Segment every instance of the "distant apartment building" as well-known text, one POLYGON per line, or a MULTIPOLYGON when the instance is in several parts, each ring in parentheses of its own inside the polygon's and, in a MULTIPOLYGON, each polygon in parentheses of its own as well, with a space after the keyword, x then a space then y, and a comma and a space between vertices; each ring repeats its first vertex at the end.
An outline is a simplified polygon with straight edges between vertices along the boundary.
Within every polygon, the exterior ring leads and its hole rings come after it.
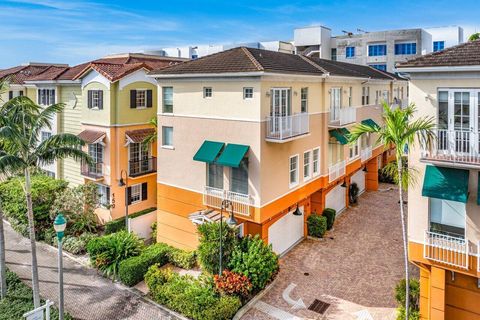
POLYGON ((436 125, 434 144, 430 146, 410 148, 408 165, 419 171, 418 183, 411 186, 408 191, 408 224, 409 260, 420 268, 420 314, 422 320, 480 319, 480 226, 480 120, 480 41, 473 41, 423 56, 401 64, 397 67, 400 72, 407 73, 411 80, 409 102, 415 103, 418 109, 415 117, 433 117, 436 125))
POLYGON ((347 135, 350 127, 358 123, 382 123, 382 102, 406 100, 406 81, 391 74, 368 67, 316 58, 243 47, 239 47, 149 73, 157 82, 159 91, 157 188, 158 240, 183 248, 195 249, 198 243, 197 225, 206 221, 218 221, 223 200, 228 200, 233 204, 224 211, 225 216, 233 211, 241 234, 257 234, 279 254, 284 253, 306 236, 306 218, 313 212, 321 213, 325 207, 334 208, 339 215, 348 205, 348 189, 354 181, 361 191, 376 190, 378 186, 378 169, 394 154, 375 144, 376 136, 366 136, 355 145, 348 145, 347 135))

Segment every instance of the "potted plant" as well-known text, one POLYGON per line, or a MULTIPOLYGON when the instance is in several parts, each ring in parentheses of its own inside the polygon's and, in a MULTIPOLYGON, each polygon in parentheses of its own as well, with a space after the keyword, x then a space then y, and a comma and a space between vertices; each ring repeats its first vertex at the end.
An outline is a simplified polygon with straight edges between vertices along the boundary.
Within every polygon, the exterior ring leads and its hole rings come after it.
POLYGON ((357 184, 355 182, 351 184, 349 188, 349 201, 350 205, 356 205, 358 202, 359 189, 357 184))

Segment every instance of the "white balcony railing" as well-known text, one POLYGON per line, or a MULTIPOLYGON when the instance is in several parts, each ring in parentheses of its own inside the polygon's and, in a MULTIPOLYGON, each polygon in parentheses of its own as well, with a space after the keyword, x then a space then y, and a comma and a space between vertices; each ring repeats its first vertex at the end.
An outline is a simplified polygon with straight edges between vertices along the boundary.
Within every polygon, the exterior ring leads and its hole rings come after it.
POLYGON ((303 135, 309 133, 309 113, 298 113, 298 114, 282 116, 271 116, 267 117, 266 122, 266 138, 270 140, 275 140, 280 141, 293 138, 297 136, 303 135))
POLYGON ((356 122, 356 108, 354 107, 342 107, 344 108, 339 108, 335 110, 331 109, 330 112, 330 124, 336 126, 341 126, 356 122))
POLYGON ((480 165, 480 146, 479 133, 467 130, 451 130, 437 129, 434 130, 436 138, 431 150, 422 150, 421 158, 460 163, 480 165))
POLYGON ((468 270, 469 266, 469 250, 467 241, 463 238, 427 231, 425 231, 424 248, 424 258, 437 262, 456 267, 468 270))
POLYGON ((203 199, 203 204, 209 207, 220 209, 222 204, 222 200, 230 200, 232 203, 234 213, 241 215, 248 216, 250 215, 250 208, 253 203, 252 198, 248 195, 243 194, 221 189, 205 186, 204 190, 203 199))
POLYGON ((344 160, 333 165, 328 168, 329 176, 329 182, 331 182, 345 175, 346 171, 346 161, 344 160))
POLYGON ((372 146, 369 146, 361 150, 361 162, 365 162, 366 161, 372 157, 372 146))

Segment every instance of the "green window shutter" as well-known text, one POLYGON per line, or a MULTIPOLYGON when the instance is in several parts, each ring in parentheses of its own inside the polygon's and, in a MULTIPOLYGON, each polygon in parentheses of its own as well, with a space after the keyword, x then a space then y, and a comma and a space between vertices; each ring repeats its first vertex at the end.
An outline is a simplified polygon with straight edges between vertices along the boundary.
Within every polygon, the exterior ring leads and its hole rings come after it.
POLYGON ((98 107, 101 111, 103 108, 103 90, 99 90, 98 92, 99 102, 98 107))
POLYGON ((146 182, 144 183, 142 183, 142 201, 143 201, 147 200, 148 194, 148 186, 146 182))
POLYGON ((136 105, 136 90, 130 90, 130 108, 134 109, 134 108, 138 107, 136 105))
POLYGON ((147 108, 151 108, 153 107, 152 98, 152 90, 147 90, 146 93, 146 97, 147 101, 146 102, 146 106, 147 108))

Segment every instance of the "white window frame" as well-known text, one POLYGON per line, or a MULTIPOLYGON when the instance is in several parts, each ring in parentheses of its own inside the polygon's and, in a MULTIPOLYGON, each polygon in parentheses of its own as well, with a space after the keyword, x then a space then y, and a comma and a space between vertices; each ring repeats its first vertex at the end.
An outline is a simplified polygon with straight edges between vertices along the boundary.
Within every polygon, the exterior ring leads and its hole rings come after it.
POLYGON ((358 158, 360 155, 360 140, 358 140, 354 143, 356 144, 349 145, 349 160, 352 160, 358 158))
POLYGON ((174 106, 173 90, 173 86, 163 86, 162 89, 162 114, 173 114, 174 106), (171 98, 170 100, 166 99, 166 92, 167 90, 171 90, 171 98), (168 107, 166 106, 171 107, 171 112, 165 112, 165 108, 168 107), (168 103, 168 102, 171 104, 170 106, 168 103))
POLYGON ((291 156, 289 159, 289 185, 291 189, 299 184, 299 155, 298 154, 291 156), (292 159, 296 159, 296 165, 294 169, 292 169, 292 159), (292 172, 295 171, 295 181, 292 182, 291 180, 292 172))
POLYGON ((300 91, 301 107, 301 111, 307 113, 308 113, 308 87, 302 87, 300 91), (303 107, 303 104, 305 104, 305 111, 302 111, 303 107))
POLYGON ((213 96, 213 88, 211 87, 203 87, 203 98, 207 98, 205 99, 212 98, 213 96))
POLYGON ((370 87, 366 86, 365 86, 363 87, 362 88, 362 105, 365 106, 369 105, 370 103, 370 91, 370 87))
POLYGON ((52 132, 46 131, 41 131, 41 142, 45 141, 46 140, 52 136, 52 132))
POLYGON ((138 203, 142 201, 142 184, 140 183, 138 184, 132 185, 130 191, 131 189, 130 196, 130 204, 134 204, 138 203), (134 196, 134 194, 136 198, 138 193, 138 200, 133 201, 134 196))
POLYGON ((348 90, 348 106, 351 107, 352 107, 353 99, 353 88, 351 85, 348 90))
POLYGON ((108 195, 106 194, 110 192, 110 187, 107 185, 97 183, 97 190, 99 198, 98 201, 99 205, 103 207, 106 207, 110 205, 109 201, 107 201, 107 198, 110 198, 110 195, 106 196, 108 195))
POLYGON ((38 88, 37 91, 37 101, 38 105, 44 106, 48 106, 54 104, 56 104, 55 103, 57 99, 56 94, 56 90, 57 89, 49 87, 51 88, 38 88), (42 97, 41 92, 46 94, 45 101, 45 103, 42 103, 42 97), (53 90, 53 103, 50 98, 52 97, 51 93, 53 90))
MULTIPOLYGON (((89 109, 94 109, 98 110, 99 108, 100 102, 99 91, 102 91, 99 89, 93 89, 89 91, 93 92, 92 93, 92 101, 91 108, 89 109)), ((88 101, 87 102, 88 104, 88 101)))
POLYGON ((303 181, 307 181, 311 179, 312 175, 312 151, 310 150, 308 150, 303 153, 303 181), (307 160, 306 155, 308 155, 308 159, 307 160))
POLYGON ((254 92, 254 88, 252 87, 244 87, 243 90, 243 99, 252 99, 253 97, 254 92))
POLYGON ((173 126, 162 126, 162 148, 168 149, 172 149, 174 148, 173 141, 173 126), (166 128, 170 128, 172 132, 171 137, 172 135, 172 139, 171 144, 165 144, 165 129, 168 129, 166 128))
POLYGON ((312 176, 314 177, 319 175, 320 173, 320 149, 319 147, 312 149, 312 176), (315 161, 315 153, 317 153, 317 158, 315 161), (316 169, 315 171, 315 167, 316 165, 316 169))
POLYGON ((136 89, 136 109, 143 109, 147 108, 147 89, 136 89), (141 103, 142 99, 139 94, 139 93, 143 93, 143 104, 139 103, 139 100, 141 103))

